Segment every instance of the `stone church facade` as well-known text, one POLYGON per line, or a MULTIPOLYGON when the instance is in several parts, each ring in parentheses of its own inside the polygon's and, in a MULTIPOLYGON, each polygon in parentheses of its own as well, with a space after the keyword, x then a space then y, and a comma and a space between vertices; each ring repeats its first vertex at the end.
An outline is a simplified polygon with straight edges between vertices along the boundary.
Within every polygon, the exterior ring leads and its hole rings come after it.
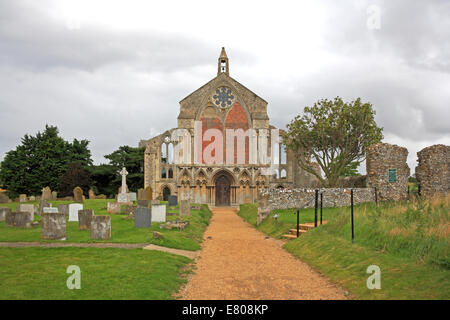
POLYGON ((287 150, 272 136, 275 132, 281 136, 284 132, 270 125, 266 101, 234 79, 229 76, 229 60, 223 47, 218 62, 218 72, 216 77, 180 101, 180 111, 178 117, 178 126, 148 140, 141 140, 139 146, 145 147, 144 174, 144 188, 151 187, 154 199, 166 200, 169 195, 177 195, 179 199, 188 199, 192 202, 220 206, 237 205, 256 201, 259 188, 277 187, 281 188, 308 187, 315 183, 315 178, 310 174, 305 172, 298 166, 293 153, 287 150), (222 133, 222 146, 211 149, 212 142, 218 142, 218 137, 211 138, 209 132, 217 134, 222 133), (208 153, 216 157, 221 156, 223 161, 208 161, 204 155, 208 153), (247 133, 240 141, 238 136, 227 136, 229 132, 247 133), (183 134, 183 140, 174 139, 174 133, 181 130, 183 134), (181 152, 177 149, 182 142, 184 147, 181 152), (272 166, 268 164, 267 159, 271 159, 272 166))

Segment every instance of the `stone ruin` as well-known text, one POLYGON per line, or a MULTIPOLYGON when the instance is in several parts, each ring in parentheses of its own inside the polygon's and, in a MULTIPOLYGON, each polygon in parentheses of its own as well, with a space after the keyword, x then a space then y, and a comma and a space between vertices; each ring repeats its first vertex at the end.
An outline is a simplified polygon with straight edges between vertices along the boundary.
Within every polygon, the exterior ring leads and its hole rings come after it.
POLYGON ((407 198, 407 186, 410 173, 410 169, 407 164, 408 149, 395 145, 384 143, 379 143, 370 146, 367 148, 366 155, 367 187, 372 188, 377 188, 378 200, 390 200, 397 201, 407 198))
POLYGON ((449 192, 450 188, 450 146, 446 146, 441 144, 430 146, 423 149, 417 153, 418 159, 418 165, 416 168, 416 177, 420 185, 422 195, 427 196, 441 195, 449 192))

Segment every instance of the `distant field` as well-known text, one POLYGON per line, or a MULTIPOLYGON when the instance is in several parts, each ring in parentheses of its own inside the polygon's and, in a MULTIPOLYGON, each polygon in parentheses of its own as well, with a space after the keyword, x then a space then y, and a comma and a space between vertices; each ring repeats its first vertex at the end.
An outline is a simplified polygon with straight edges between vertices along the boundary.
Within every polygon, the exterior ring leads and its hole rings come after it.
MULTIPOLYGON (((167 220, 174 220, 177 218, 190 221, 190 225, 184 231, 172 230, 163 230, 159 228, 160 223, 152 223, 152 228, 134 228, 134 224, 133 220, 124 220, 125 215, 111 214, 111 240, 90 240, 90 230, 78 230, 78 222, 67 222, 66 227, 67 240, 63 242, 98 242, 133 243, 150 243, 173 248, 188 250, 198 250, 202 241, 202 235, 208 224, 212 214, 209 210, 207 206, 203 205, 201 210, 191 210, 191 216, 167 216, 167 220), (164 239, 153 239, 153 231, 161 232, 164 236, 164 239)), ((57 241, 51 241, 41 240, 41 227, 37 226, 29 229, 6 227, 4 222, 0 222, 0 242, 20 242, 24 241, 59 242, 57 241)), ((98 199, 94 200, 86 200, 83 204, 85 209, 94 209, 95 215, 109 215, 106 208, 108 201, 112 202, 116 200, 109 200, 98 199)), ((19 203, 10 203, 8 204, 0 204, 0 207, 9 207, 15 210, 19 203)), ((70 203, 70 201, 49 201, 55 208, 59 204, 70 203)), ((167 211, 178 212, 178 207, 170 210, 168 206, 167 211)), ((39 220, 40 216, 35 215, 35 220, 39 220)), ((28 203, 38 204, 37 201, 28 203)))
MULTIPOLYGON (((397 203, 383 203, 376 207, 373 203, 355 206, 355 244, 351 243, 350 208, 326 208, 323 212, 323 219, 330 222, 303 235, 298 239, 289 241, 284 248, 349 290, 355 296, 362 299, 450 299, 450 221, 449 217, 450 195, 446 198, 428 200, 412 198, 408 201, 397 203), (368 265, 378 265, 381 269, 381 290, 368 290, 365 282, 369 276, 366 272, 368 265)), ((257 228, 269 235, 278 238, 287 233, 290 228, 295 228, 296 220, 295 210, 276 210, 257 228), (278 222, 272 217, 275 212, 279 214, 278 222)), ((239 215, 256 226, 257 208, 255 204, 241 205, 239 215)), ((300 210, 300 222, 314 222, 314 209, 300 210)))
POLYGON ((0 299, 14 300, 19 299, 93 299, 174 299, 174 295, 186 281, 184 276, 188 270, 187 265, 191 260, 184 257, 156 251, 151 251, 140 249, 108 249, 86 248, 0 248, 0 299), (81 272, 81 289, 68 290, 66 282, 70 274, 66 273, 67 267, 71 265, 77 265, 81 272))

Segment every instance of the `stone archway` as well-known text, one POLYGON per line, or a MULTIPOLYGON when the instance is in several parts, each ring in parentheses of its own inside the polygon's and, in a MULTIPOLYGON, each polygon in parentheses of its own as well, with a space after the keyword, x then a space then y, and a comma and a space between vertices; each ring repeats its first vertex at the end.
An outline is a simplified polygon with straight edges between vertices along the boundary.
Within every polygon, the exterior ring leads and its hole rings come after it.
POLYGON ((167 186, 166 185, 163 189, 162 193, 163 195, 163 201, 168 201, 168 199, 171 194, 170 188, 167 186))

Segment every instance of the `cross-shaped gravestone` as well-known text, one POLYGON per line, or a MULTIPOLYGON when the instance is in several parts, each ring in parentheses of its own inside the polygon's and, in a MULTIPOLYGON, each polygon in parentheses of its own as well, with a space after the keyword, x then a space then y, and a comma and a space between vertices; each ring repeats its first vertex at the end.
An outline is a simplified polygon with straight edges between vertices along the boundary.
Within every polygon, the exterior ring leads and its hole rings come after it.
POLYGON ((122 177, 122 186, 121 193, 126 193, 126 187, 127 189, 126 181, 126 177, 128 174, 128 173, 125 167, 123 167, 121 171, 120 172, 120 173, 122 177))

